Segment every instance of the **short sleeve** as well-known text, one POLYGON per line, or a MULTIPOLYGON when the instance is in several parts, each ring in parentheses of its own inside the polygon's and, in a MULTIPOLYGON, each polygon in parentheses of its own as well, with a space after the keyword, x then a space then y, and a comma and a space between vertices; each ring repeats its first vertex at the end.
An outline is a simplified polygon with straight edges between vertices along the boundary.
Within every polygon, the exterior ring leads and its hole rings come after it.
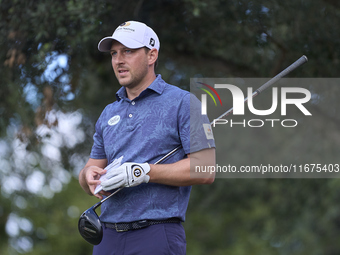
POLYGON ((101 120, 102 115, 98 120, 95 126, 95 133, 93 136, 94 143, 93 144, 91 151, 90 158, 97 159, 102 159, 106 158, 106 155, 104 147, 104 141, 103 141, 101 120))
POLYGON ((201 114, 201 103, 194 94, 189 93, 184 96, 179 110, 178 118, 179 132, 182 145, 184 150, 186 154, 188 154, 199 151, 204 149, 211 148, 215 147, 215 144, 210 122, 207 116, 201 114))

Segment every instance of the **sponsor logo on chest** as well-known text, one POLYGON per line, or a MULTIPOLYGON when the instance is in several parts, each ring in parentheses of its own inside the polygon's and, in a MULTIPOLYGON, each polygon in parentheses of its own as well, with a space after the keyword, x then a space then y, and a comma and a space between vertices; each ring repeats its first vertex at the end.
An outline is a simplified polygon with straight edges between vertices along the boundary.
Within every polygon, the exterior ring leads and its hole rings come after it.
POLYGON ((117 124, 120 120, 120 116, 118 115, 113 116, 110 120, 109 118, 108 125, 112 126, 117 124))

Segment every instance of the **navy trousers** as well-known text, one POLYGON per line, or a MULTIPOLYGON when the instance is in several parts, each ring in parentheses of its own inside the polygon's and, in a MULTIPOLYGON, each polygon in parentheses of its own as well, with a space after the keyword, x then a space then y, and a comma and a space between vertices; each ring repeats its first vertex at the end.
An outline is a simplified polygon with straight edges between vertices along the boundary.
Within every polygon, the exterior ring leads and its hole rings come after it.
POLYGON ((99 245, 94 246, 93 251, 93 255, 186 255, 186 241, 184 229, 181 223, 163 223, 136 230, 131 230, 124 232, 118 232, 114 229, 107 228, 103 225, 103 239, 99 245))

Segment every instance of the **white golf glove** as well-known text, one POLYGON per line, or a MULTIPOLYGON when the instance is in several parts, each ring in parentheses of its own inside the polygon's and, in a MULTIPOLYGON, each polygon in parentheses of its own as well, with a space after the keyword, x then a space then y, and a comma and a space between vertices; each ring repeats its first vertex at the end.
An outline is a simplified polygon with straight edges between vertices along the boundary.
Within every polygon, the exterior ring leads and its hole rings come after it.
POLYGON ((102 186, 104 191, 108 191, 114 189, 122 187, 133 187, 138 185, 142 183, 148 183, 150 178, 147 174, 150 170, 150 165, 147 163, 140 164, 138 163, 127 162, 115 169, 114 169, 106 174, 106 180, 101 182, 101 186, 102 186))

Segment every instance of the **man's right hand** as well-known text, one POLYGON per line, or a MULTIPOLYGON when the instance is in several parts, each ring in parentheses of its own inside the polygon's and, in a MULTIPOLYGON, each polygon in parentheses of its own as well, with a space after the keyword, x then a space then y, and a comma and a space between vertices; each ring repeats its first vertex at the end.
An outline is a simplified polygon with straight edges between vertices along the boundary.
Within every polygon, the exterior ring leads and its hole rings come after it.
POLYGON ((101 183, 99 180, 100 176, 106 173, 107 170, 100 168, 96 166, 90 166, 84 169, 85 179, 91 193, 93 195, 101 199, 102 199, 102 196, 100 191, 98 194, 94 194, 95 188, 101 183))
POLYGON ((107 196, 107 195, 111 194, 108 192, 102 191, 95 195, 94 193, 95 189, 100 182, 99 180, 100 176, 106 173, 106 169, 102 169, 106 166, 108 160, 104 159, 102 160, 98 160, 92 159, 90 158, 86 165, 85 166, 81 171, 79 175, 79 182, 81 186, 84 190, 86 192, 90 195, 93 195, 100 199, 103 199, 103 195, 107 196))

